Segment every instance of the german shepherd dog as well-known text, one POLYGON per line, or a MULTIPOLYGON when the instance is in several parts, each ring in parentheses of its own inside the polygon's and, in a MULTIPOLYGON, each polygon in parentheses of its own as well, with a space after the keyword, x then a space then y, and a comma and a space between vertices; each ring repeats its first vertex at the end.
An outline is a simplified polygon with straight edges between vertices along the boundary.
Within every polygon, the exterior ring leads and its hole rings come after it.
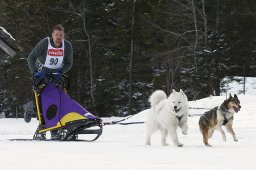
POLYGON ((223 141, 226 141, 226 136, 222 128, 222 126, 226 126, 227 132, 231 133, 232 136, 234 141, 237 142, 238 140, 232 127, 234 117, 234 113, 237 113, 240 109, 241 107, 240 102, 236 94, 232 98, 231 93, 229 97, 229 98, 224 101, 221 105, 214 108, 202 115, 199 120, 199 124, 200 130, 203 136, 203 141, 205 145, 210 147, 212 146, 208 143, 208 139, 212 137, 213 134, 215 129, 219 130, 222 136, 223 141))

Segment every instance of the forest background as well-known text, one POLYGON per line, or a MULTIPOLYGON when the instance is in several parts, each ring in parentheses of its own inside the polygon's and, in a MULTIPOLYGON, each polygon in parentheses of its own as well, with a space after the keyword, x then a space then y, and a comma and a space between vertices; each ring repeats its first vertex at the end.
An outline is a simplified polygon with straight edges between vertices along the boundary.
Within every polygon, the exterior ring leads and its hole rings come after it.
POLYGON ((72 43, 74 52, 74 65, 68 74, 70 82, 69 95, 94 114, 100 116, 123 116, 129 114, 134 114, 149 107, 148 98, 155 89, 162 89, 168 94, 174 89, 183 89, 191 101, 212 95, 219 95, 222 88, 221 80, 225 77, 229 77, 231 81, 234 76, 255 77, 256 73, 255 45, 256 39, 256 0, 250 0, 115 0, 0 0, 0 26, 5 28, 16 40, 23 49, 14 57, 7 56, 4 52, 0 50, 0 112, 4 112, 7 117, 23 117, 22 105, 32 99, 32 81, 26 59, 33 47, 43 38, 51 35, 52 27, 57 24, 61 24, 65 27, 66 39, 72 43))

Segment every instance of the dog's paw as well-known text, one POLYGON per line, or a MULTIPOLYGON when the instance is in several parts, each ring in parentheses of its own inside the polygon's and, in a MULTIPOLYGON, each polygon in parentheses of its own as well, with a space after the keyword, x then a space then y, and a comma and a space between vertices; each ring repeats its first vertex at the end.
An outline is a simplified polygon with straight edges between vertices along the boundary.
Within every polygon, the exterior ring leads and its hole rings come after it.
POLYGON ((238 142, 238 139, 236 138, 232 139, 236 142, 238 142))
POLYGON ((182 131, 183 136, 184 135, 187 135, 187 131, 182 131))
POLYGON ((188 130, 187 126, 182 127, 184 128, 180 128, 182 129, 182 133, 183 135, 187 135, 188 131, 188 130))
POLYGON ((205 145, 208 147, 212 147, 213 146, 209 144, 205 145))
POLYGON ((169 146, 169 144, 167 143, 162 143, 162 146, 169 146))
POLYGON ((145 145, 150 145, 152 144, 148 141, 146 141, 145 145))
POLYGON ((183 145, 184 144, 180 143, 176 146, 179 147, 183 147, 183 145))

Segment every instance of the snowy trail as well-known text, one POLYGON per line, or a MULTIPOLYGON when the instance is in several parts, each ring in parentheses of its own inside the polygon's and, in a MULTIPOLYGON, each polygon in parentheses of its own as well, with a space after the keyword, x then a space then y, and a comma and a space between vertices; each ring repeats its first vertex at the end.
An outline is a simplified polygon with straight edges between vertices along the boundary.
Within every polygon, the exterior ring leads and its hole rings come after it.
MULTIPOLYGON (((212 139, 209 141, 213 146, 212 148, 204 147, 202 140, 202 136, 199 131, 198 126, 198 116, 188 118, 189 132, 186 136, 182 135, 180 130, 178 134, 181 142, 185 144, 181 149, 173 145, 168 138, 169 146, 165 147, 160 145, 160 134, 156 133, 153 137, 151 146, 145 146, 145 124, 127 125, 118 125, 104 126, 103 133, 101 137, 95 142, 65 142, 43 141, 10 141, 7 139, 22 138, 32 138, 34 132, 37 126, 37 120, 33 119, 31 123, 27 124, 23 119, 0 119, 0 169, 4 170, 55 169, 68 170, 72 169, 109 170, 153 170, 157 169, 166 170, 174 169, 185 170, 189 169, 226 170, 235 170, 254 169, 254 164, 256 156, 256 137, 255 133, 256 127, 256 109, 253 107, 256 100, 256 96, 239 96, 242 107, 241 111, 235 115, 234 126, 235 131, 239 140, 238 142, 234 142, 231 135, 227 134, 227 142, 223 142, 219 132, 215 132, 212 139)), ((207 98, 194 102, 190 102, 190 107, 214 107, 223 101, 225 97, 215 97, 211 98, 207 98)), ((144 121, 146 116, 146 110, 125 121, 144 121)), ((190 114, 203 113, 203 110, 190 110, 190 114)))

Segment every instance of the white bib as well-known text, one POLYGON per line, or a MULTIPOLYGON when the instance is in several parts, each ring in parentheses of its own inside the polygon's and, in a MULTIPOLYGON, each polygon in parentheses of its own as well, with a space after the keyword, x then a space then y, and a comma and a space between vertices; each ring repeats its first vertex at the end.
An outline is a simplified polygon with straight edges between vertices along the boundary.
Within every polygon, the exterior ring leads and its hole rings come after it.
POLYGON ((56 48, 52 47, 51 42, 50 44, 50 39, 48 36, 48 47, 47 54, 44 66, 45 67, 52 69, 58 69, 62 67, 63 60, 64 56, 64 39, 62 42, 62 47, 60 48, 56 48))

